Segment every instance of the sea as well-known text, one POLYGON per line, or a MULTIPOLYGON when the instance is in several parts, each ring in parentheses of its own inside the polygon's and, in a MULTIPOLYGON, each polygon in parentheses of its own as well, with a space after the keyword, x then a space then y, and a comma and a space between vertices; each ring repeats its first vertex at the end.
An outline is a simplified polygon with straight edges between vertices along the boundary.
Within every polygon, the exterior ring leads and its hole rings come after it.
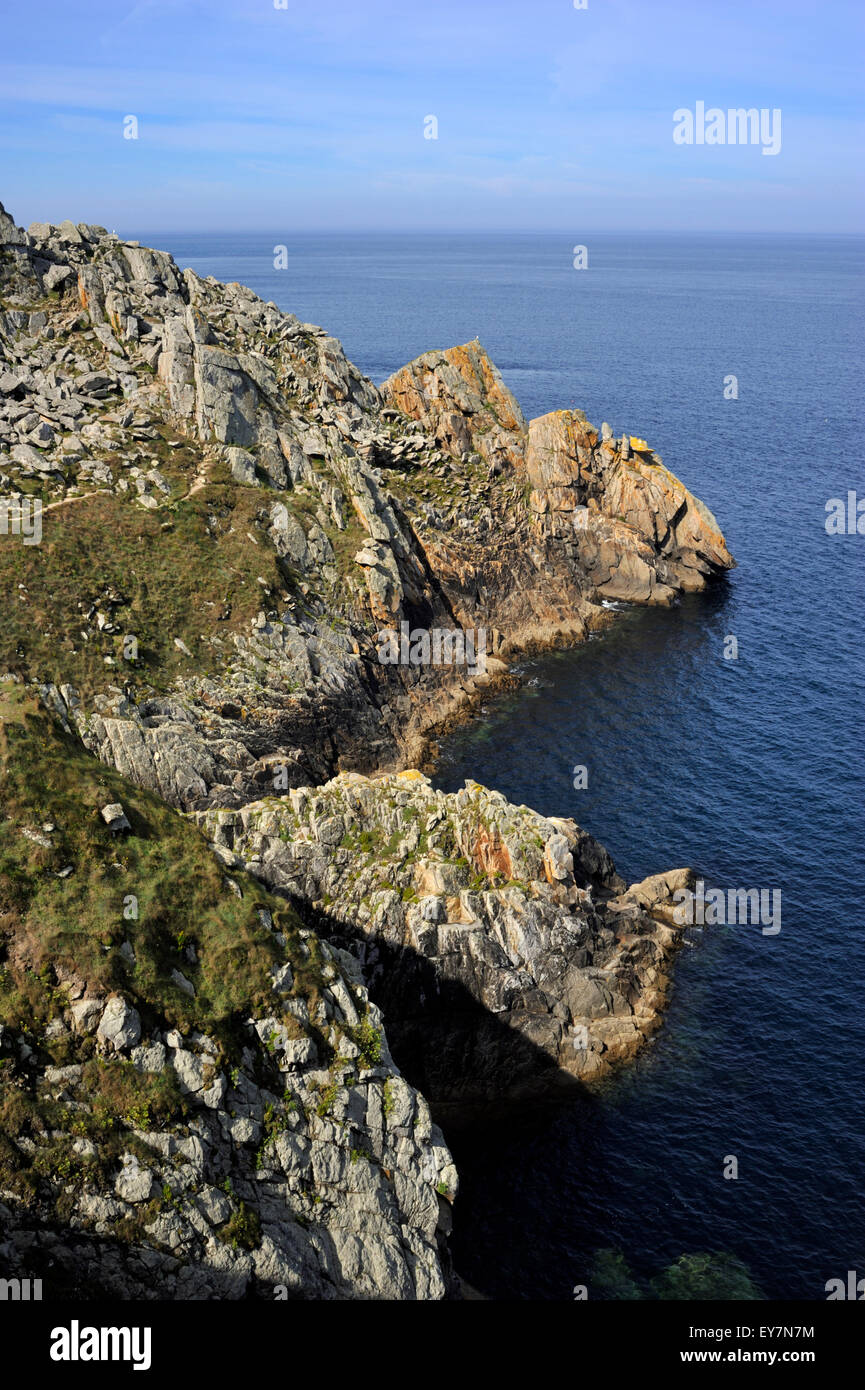
POLYGON ((669 609, 621 608, 611 629, 583 646, 520 663, 521 689, 493 700, 442 745, 436 784, 453 791, 469 776, 545 814, 573 817, 606 846, 628 882, 668 868, 693 864, 710 886, 781 893, 780 932, 746 921, 692 927, 675 965, 673 994, 663 1027, 640 1057, 591 1094, 540 1112, 507 1114, 452 1137, 463 1183, 455 1209, 454 1262, 468 1284, 493 1299, 572 1300, 615 1250, 640 1289, 682 1256, 733 1257, 767 1298, 825 1300, 828 1280, 865 1275, 865 1010, 865 865, 863 745, 865 534, 856 533, 856 503, 864 498, 865 239, 850 236, 638 234, 172 234, 127 229, 125 234, 171 251, 181 265, 241 284, 340 338, 350 358, 376 383, 419 354, 479 337, 530 418, 556 408, 582 408, 592 423, 642 436, 715 514, 739 565, 722 583, 669 609), (826 530, 842 503, 853 529, 826 530), (576 270, 573 242, 587 245, 587 266, 576 270))

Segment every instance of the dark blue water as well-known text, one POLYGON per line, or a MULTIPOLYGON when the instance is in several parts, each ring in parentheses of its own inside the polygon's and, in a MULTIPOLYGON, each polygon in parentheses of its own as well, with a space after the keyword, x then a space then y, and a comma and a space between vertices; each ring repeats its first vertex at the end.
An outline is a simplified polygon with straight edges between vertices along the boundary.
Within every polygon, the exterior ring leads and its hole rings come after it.
POLYGON ((455 1246, 458 1267, 469 1281, 493 1296, 563 1298, 588 1276, 594 1250, 618 1245, 638 1274, 651 1274, 686 1251, 723 1250, 739 1256, 771 1297, 820 1299, 827 1279, 865 1271, 863 992, 865 976, 865 874, 862 833, 865 535, 826 535, 826 499, 865 492, 861 366, 863 355, 863 242, 854 238, 614 236, 592 238, 588 271, 574 271, 566 237, 167 237, 139 234, 203 273, 236 280, 339 336, 357 364, 377 381, 420 352, 480 336, 529 416, 578 404, 594 423, 639 433, 715 512, 740 565, 721 588, 666 611, 631 610, 599 641, 528 665, 524 690, 495 704, 444 747, 439 784, 452 790, 468 775, 546 813, 572 815, 605 844, 628 879, 689 862, 720 886, 782 890, 782 931, 773 938, 748 925, 706 928, 678 958, 674 996, 664 1028, 645 1054, 589 1102, 576 1103, 539 1120, 501 1123, 456 1143, 463 1174, 455 1246), (290 270, 272 270, 273 245, 289 246, 290 270), (587 765, 589 788, 574 791, 571 768, 587 765), (723 377, 738 377, 739 400, 723 399, 723 377), (721 1176, 727 1155, 738 1157, 738 1181, 721 1176), (726 636, 739 640, 738 660, 723 659, 726 636))

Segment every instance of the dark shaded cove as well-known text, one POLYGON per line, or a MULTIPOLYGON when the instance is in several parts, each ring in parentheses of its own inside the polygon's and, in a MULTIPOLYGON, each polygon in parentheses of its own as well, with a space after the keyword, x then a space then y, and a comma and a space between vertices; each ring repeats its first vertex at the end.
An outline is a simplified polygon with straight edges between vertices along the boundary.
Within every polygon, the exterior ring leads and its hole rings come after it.
POLYGON ((371 938, 353 924, 326 912, 316 911, 305 901, 284 893, 306 924, 321 936, 353 954, 360 963, 371 999, 383 1012, 387 1038, 395 1062, 408 1081, 422 1092, 448 1139, 458 1130, 469 1129, 492 1118, 511 1115, 516 1105, 531 1113, 546 1102, 585 1093, 583 1085, 558 1067, 547 1053, 482 1005, 460 981, 441 978, 432 962, 410 947, 394 945, 379 937, 371 938))

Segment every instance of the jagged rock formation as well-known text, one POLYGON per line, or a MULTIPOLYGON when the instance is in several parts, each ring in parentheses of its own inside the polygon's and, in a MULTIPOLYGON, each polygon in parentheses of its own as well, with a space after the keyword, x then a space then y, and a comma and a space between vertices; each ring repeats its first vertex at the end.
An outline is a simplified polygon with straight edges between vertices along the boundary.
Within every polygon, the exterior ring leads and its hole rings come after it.
POLYGON ((576 562, 590 578, 598 593, 610 598, 659 603, 672 601, 677 592, 700 590, 711 576, 734 564, 714 517, 663 464, 659 456, 649 449, 635 450, 628 436, 617 442, 606 427, 600 437, 581 412, 557 411, 530 422, 525 462, 532 486, 530 505, 544 534, 576 543, 576 562))
MULTIPOLYGON (((6 1066, 2 1090, 32 1097, 33 1124, 4 1134, 0 1198, 0 1252, 5 1278, 45 1270, 49 1288, 93 1297, 192 1298, 441 1299, 448 1292, 449 1262, 443 1248, 457 1186, 456 1170, 424 1098, 402 1078, 391 1059, 377 1013, 346 956, 319 944, 333 976, 320 995, 318 1014, 309 1016, 297 997, 293 1017, 310 1027, 348 1025, 336 1067, 321 1066, 315 1043, 289 1034, 277 1016, 249 1019, 247 1044, 232 1067, 214 1037, 155 1029, 142 1036, 137 1012, 119 996, 70 998, 49 1021, 51 1042, 65 1041, 75 1057, 77 1034, 97 1031, 97 1049, 88 1060, 53 1066, 31 1046, 34 1033, 0 1026, 0 1059, 6 1066), (97 1129, 105 1116, 99 1086, 127 1087, 136 1099, 107 1144, 97 1129), (140 1041, 110 1039, 108 1014, 115 1003, 140 1041), (350 1032, 362 1009, 367 1024, 361 1042, 376 1045, 375 1059, 364 1060, 350 1032), (50 1133, 37 1128, 42 1109, 55 1115, 50 1133), (165 1111, 151 1120, 154 1102, 165 1111)), ((280 1018, 285 998, 273 1005, 280 1018)))
POLYGON ((0 208, 0 492, 43 498, 43 531, 57 558, 49 577, 34 555, 0 546, 20 600, 1 633, 3 667, 59 687, 89 748, 184 808, 237 804, 275 788, 321 781, 342 768, 365 772, 416 762, 426 736, 490 681, 504 679, 508 654, 530 644, 579 639, 609 618, 599 600, 616 596, 658 603, 700 586, 732 563, 713 517, 653 456, 602 438, 579 415, 561 411, 529 423, 479 343, 423 355, 377 389, 348 362, 336 340, 246 290, 178 269, 171 257, 82 224, 35 224, 25 233, 0 208), (378 630, 405 620, 418 629, 486 629, 491 658, 485 676, 455 666, 382 666, 374 643, 378 630))
POLYGON ((626 889, 604 848, 569 819, 546 818, 472 782, 452 796, 434 790, 426 777, 409 772, 373 780, 347 773, 320 787, 302 789, 234 811, 208 811, 196 817, 225 864, 251 873, 301 906, 311 905, 318 929, 357 950, 367 982, 385 1013, 397 1057, 439 1107, 531 1094, 566 1084, 569 1078, 592 1079, 635 1052, 658 1025, 668 986, 667 963, 681 943, 683 929, 674 923, 672 893, 692 885, 689 870, 672 871, 626 889))
POLYGON ((509 468, 518 468, 523 462, 527 426, 519 405, 479 343, 475 342, 441 352, 426 353, 388 379, 381 388, 384 399, 401 414, 428 427, 441 447, 455 458, 463 459, 466 454, 475 451, 485 459, 493 475, 499 475, 509 468))
POLYGON ((457 457, 472 449, 485 458, 496 475, 509 468, 528 478, 530 511, 536 536, 559 543, 548 550, 560 567, 572 568, 604 597, 656 603, 671 602, 677 592, 700 590, 710 577, 734 565, 715 518, 662 463, 655 451, 634 449, 628 435, 616 442, 605 424, 600 436, 581 411, 556 411, 526 423, 518 405, 478 342, 444 352, 426 354, 384 382, 381 394, 391 404, 432 431, 441 446, 457 457))

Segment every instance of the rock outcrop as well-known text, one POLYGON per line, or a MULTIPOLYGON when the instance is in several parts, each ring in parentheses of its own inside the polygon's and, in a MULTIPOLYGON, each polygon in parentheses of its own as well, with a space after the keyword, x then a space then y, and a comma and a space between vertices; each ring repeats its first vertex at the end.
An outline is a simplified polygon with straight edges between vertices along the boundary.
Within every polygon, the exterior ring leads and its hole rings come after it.
POLYGON ((617 442, 606 429, 600 437, 581 412, 556 411, 532 421, 527 434, 526 466, 532 489, 530 505, 543 533, 577 545, 574 559, 601 596, 641 602, 671 602, 678 593, 702 589, 710 577, 734 565, 715 518, 663 464, 659 456, 646 448, 634 448, 628 436, 617 442))
POLYGON ((495 475, 510 470, 530 487, 529 506, 535 536, 560 543, 551 549, 560 567, 571 567, 603 597, 641 602, 670 603, 678 593, 702 589, 710 578, 734 565, 715 518, 664 465, 657 454, 627 436, 617 442, 606 425, 600 435, 580 411, 555 411, 526 423, 518 405, 478 342, 442 352, 426 354, 387 380, 381 388, 385 401, 432 431, 443 449, 464 460, 471 451, 484 458, 495 475))
POLYGON ((522 463, 527 426, 519 405, 478 341, 441 352, 426 353, 389 378, 381 388, 383 398, 402 415, 421 423, 450 455, 460 458, 473 451, 485 459, 495 475, 522 463))
POLYGON ((98 1027, 91 1059, 56 1067, 44 1061, 29 1029, 2 1028, 3 1100, 18 1091, 21 1120, 29 1110, 32 1120, 4 1133, 0 1172, 0 1257, 6 1278, 45 1270, 49 1289, 99 1297, 186 1299, 280 1298, 437 1300, 447 1296, 450 1274, 445 1245, 457 1183, 456 1169, 424 1098, 402 1078, 391 1060, 377 1010, 368 1004, 351 958, 320 945, 331 978, 310 1014, 306 999, 276 996, 273 1015, 250 1019, 241 1056, 232 1066, 214 1037, 155 1028, 131 1047, 132 1036, 105 1018, 119 998, 74 997, 49 1020, 52 1042, 65 1042, 70 1056, 88 1057, 75 1046, 78 1036, 98 1027), (111 1132, 105 1135, 106 1095, 123 1088, 133 1098, 129 1115, 118 1115, 111 1132), (340 1036, 330 1068, 302 1027, 340 1036), (51 1133, 37 1129, 45 1112, 53 1114, 51 1133), (288 1001, 292 1032, 281 1020, 288 1001))
POLYGON ((435 791, 426 777, 408 772, 372 780, 353 774, 233 811, 207 811, 197 818, 227 867, 247 870, 273 890, 284 892, 321 932, 356 951, 371 991, 385 1014, 396 1056, 440 1110, 561 1089, 571 1079, 594 1080, 614 1064, 634 1054, 659 1023, 669 983, 667 968, 684 932, 673 920, 673 892, 692 886, 689 870, 676 870, 627 888, 604 849, 572 820, 544 817, 472 782, 456 795, 435 791))

